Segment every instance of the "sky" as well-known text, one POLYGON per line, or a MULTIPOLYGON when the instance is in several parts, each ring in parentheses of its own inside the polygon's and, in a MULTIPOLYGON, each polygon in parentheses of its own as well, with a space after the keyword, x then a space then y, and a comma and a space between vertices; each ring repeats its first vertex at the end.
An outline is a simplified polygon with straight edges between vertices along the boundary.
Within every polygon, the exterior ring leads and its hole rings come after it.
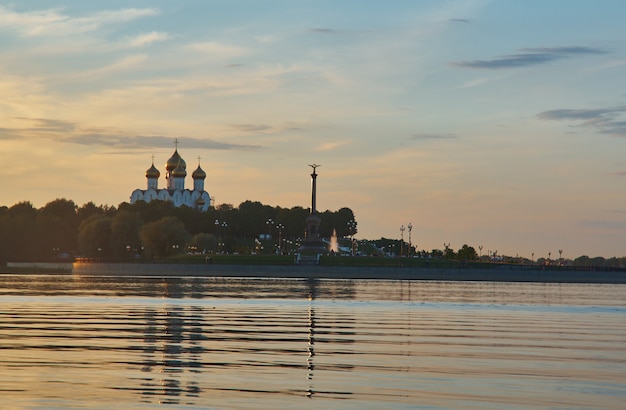
POLYGON ((357 239, 401 238, 401 227, 412 223, 411 242, 420 249, 460 248, 464 244, 505 255, 541 258, 563 251, 562 256, 626 256, 626 24, 626 2, 619 0, 440 1, 290 0, 115 1, 95 2, 61 0, 0 2, 0 151, 5 161, 0 206, 29 200, 38 208, 57 198, 116 206, 128 200, 133 189, 146 187, 145 173, 153 158, 163 177, 165 163, 174 150, 174 139, 190 172, 199 162, 207 174, 204 186, 216 203, 238 205, 247 199, 281 207, 310 206, 310 164, 318 164, 318 210, 353 209, 358 225, 357 239))

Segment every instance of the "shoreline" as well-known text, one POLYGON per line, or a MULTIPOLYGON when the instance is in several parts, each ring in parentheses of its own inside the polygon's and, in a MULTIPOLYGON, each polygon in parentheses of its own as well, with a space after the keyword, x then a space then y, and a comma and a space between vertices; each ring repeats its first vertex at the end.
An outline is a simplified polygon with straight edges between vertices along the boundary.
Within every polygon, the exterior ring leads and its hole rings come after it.
POLYGON ((248 265, 226 264, 180 264, 134 263, 73 262, 75 263, 7 263, 7 271, 3 274, 70 274, 82 276, 125 276, 148 277, 225 277, 315 279, 341 279, 443 281, 476 281, 558 283, 619 284, 626 284, 626 272, 583 270, 579 271, 532 269, 511 265, 488 269, 403 267, 382 267, 299 265, 248 265))
POLYGON ((626 272, 591 271, 559 271, 536 269, 522 269, 511 267, 492 269, 377 267, 302 265, 227 265, 207 264, 139 264, 129 263, 79 263, 72 263, 72 273, 76 275, 95 276, 195 276, 220 277, 292 278, 396 280, 480 281, 512 282, 567 283, 595 283, 622 284, 626 283, 626 272))

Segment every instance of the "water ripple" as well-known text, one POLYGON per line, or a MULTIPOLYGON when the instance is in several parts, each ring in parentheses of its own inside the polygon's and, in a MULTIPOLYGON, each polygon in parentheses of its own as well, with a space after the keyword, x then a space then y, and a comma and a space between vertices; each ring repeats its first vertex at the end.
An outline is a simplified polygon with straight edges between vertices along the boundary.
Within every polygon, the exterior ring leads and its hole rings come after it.
POLYGON ((620 409, 626 397, 626 309, 626 286, 590 285, 545 286, 528 284, 423 283, 356 281, 317 281, 192 278, 88 278, 8 275, 0 277, 0 389, 4 404, 12 408, 115 408, 138 409, 163 404, 186 408, 416 408, 581 408, 620 409))

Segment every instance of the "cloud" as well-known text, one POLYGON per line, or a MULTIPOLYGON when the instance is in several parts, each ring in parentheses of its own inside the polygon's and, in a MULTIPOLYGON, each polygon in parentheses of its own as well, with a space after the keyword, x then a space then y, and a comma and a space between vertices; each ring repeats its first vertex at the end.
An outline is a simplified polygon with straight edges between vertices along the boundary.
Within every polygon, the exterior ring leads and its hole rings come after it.
POLYGON ((576 126, 587 127, 593 127, 598 133, 626 137, 626 120, 620 118, 626 115, 626 106, 619 106, 617 107, 594 109, 558 109, 541 112, 535 116, 541 120, 564 121, 576 121, 581 122, 576 126))
POLYGON ((452 18, 448 20, 448 21, 452 23, 470 23, 470 20, 458 18, 452 18))
POLYGON ((503 69, 530 66, 549 63, 558 60, 578 55, 590 55, 605 54, 609 52, 599 48, 595 48, 579 46, 568 46, 564 47, 558 47, 524 48, 520 50, 522 53, 501 56, 488 60, 477 60, 457 62, 450 63, 453 66, 464 68, 485 69, 503 69))
POLYGON ((567 46, 563 47, 555 47, 527 48, 523 48, 520 50, 524 52, 535 53, 560 54, 568 55, 577 54, 605 54, 609 52, 605 50, 598 48, 587 47, 581 46, 567 46))
POLYGON ((258 124, 231 124, 231 127, 243 132, 254 133, 261 133, 270 131, 274 128, 268 125, 258 124))
POLYGON ((0 27, 12 30, 23 36, 60 36, 78 34, 97 30, 106 25, 128 22, 144 17, 157 15, 160 11, 150 8, 131 8, 109 11, 101 11, 82 17, 72 17, 60 13, 58 9, 53 9, 23 12, 17 12, 0 5, 0 27))
MULTIPOLYGON (((73 136, 63 138, 63 141, 83 145, 101 145, 116 148, 131 149, 164 147, 172 147, 173 138, 165 136, 147 136, 137 135, 131 136, 101 133, 80 133, 73 136)), ((184 142, 184 146, 190 148, 194 148, 218 150, 254 150, 263 148, 262 146, 256 145, 232 144, 205 138, 201 139, 185 137, 179 137, 178 139, 184 142)))
MULTIPOLYGON (((21 128, 0 128, 0 140, 19 140, 41 138, 60 142, 91 146, 95 145, 121 149, 132 149, 162 147, 171 147, 174 138, 169 136, 128 135, 120 131, 104 128, 87 128, 71 122, 59 120, 38 118, 14 117, 14 119, 26 122, 28 126, 21 128)), ((263 146, 246 144, 235 144, 204 138, 178 137, 186 147, 217 150, 255 150, 264 148, 263 146)))
POLYGON ((129 45, 132 47, 141 47, 152 44, 152 43, 166 40, 170 37, 167 33, 154 31, 153 32, 142 34, 131 39, 130 38, 129 45))
POLYGON ((127 56, 106 66, 101 67, 93 70, 86 71, 73 75, 74 82, 80 79, 92 80, 95 78, 110 75, 110 74, 128 71, 141 65, 148 57, 142 53, 137 55, 133 55, 127 56))
POLYGON ((322 143, 314 149, 317 152, 327 152, 332 151, 342 146, 346 145, 350 143, 350 141, 332 141, 330 142, 322 143))
POLYGON ((419 134, 415 134, 409 138, 412 140, 433 140, 452 139, 456 139, 457 135, 449 133, 434 134, 432 133, 421 133, 419 134))
POLYGON ((338 31, 334 29, 324 28, 314 28, 310 31, 317 33, 331 34, 335 34, 339 32, 338 31))
POLYGON ((237 57, 243 55, 247 53, 247 49, 242 47, 223 44, 217 42, 211 41, 207 41, 205 42, 198 42, 187 45, 186 48, 190 50, 204 54, 208 54, 217 57, 224 58, 237 57))
POLYGON ((30 121, 33 126, 29 129, 36 130, 46 132, 71 132, 75 130, 75 124, 67 121, 56 120, 50 119, 34 118, 20 117, 14 117, 14 119, 21 120, 30 121))

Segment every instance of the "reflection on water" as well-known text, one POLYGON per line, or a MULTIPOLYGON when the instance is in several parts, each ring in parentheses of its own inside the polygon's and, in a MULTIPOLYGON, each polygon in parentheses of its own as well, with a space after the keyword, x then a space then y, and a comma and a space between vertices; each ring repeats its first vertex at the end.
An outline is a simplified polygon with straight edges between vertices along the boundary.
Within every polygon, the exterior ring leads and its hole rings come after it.
POLYGON ((626 397, 626 285, 559 285, 555 284, 300 280, 212 278, 131 278, 19 275, 0 275, 0 392, 3 408, 114 408, 137 409, 163 405, 178 408, 411 408, 537 408, 622 408, 626 397))

